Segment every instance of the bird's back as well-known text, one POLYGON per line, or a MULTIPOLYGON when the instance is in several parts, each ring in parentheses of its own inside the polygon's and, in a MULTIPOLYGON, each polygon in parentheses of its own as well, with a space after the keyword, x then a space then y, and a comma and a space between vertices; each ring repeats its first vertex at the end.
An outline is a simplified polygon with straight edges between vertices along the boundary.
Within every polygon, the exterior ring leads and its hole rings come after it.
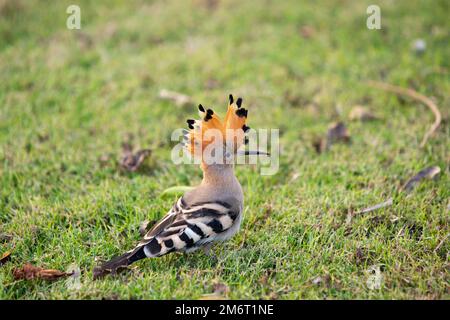
POLYGON ((239 183, 237 185, 231 186, 213 187, 203 184, 187 193, 177 201, 167 215, 147 233, 142 242, 146 256, 151 257, 161 256, 170 252, 177 251, 188 252, 193 251, 206 244, 214 241, 225 240, 229 238, 238 230, 240 225, 243 206, 242 193, 239 183))

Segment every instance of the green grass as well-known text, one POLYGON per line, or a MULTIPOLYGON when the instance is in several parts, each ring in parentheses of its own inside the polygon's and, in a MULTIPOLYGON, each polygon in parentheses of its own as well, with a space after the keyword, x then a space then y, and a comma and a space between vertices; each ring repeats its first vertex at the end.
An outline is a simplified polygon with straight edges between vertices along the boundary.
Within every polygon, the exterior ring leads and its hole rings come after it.
POLYGON ((230 289, 228 298, 326 299, 450 299, 449 238, 439 245, 449 234, 450 65, 448 1, 378 1, 382 15, 382 31, 366 29, 366 7, 374 1, 219 1, 216 8, 208 9, 204 0, 188 1, 145 1, 109 2, 79 1, 82 13, 82 31, 66 30, 66 7, 74 1, 0 1, 0 233, 13 236, 0 244, 0 253, 13 250, 11 261, 0 267, 0 299, 74 299, 131 298, 162 299, 199 298, 211 292, 215 283, 225 283, 230 289), (201 171, 192 165, 176 166, 170 160, 170 132, 185 125, 185 119, 196 115, 195 108, 179 108, 157 97, 161 88, 182 92, 223 114, 229 92, 242 97, 249 110, 249 125, 253 128, 280 128, 282 149, 279 173, 263 178, 254 166, 238 166, 236 172, 245 192, 245 213, 241 232, 230 241, 215 248, 218 262, 199 252, 188 255, 175 254, 139 262, 121 275, 93 281, 92 270, 98 259, 108 259, 132 247, 139 239, 139 222, 161 218, 175 199, 159 197, 165 188, 201 182, 201 171), (436 100, 445 121, 423 149, 418 145, 434 119, 430 111, 420 103, 366 86, 365 81, 371 79, 412 88, 436 100), (73 263, 81 268, 80 286, 75 290, 63 280, 53 282, 13 280, 12 271, 26 262, 49 268, 65 270, 73 263), (133 133, 136 146, 153 148, 152 162, 145 171, 126 174, 118 171, 115 159, 120 156, 122 140, 133 133), (317 155, 311 143, 325 132, 330 121, 345 120, 352 137, 351 145, 335 144, 329 152, 317 155), (437 164, 442 170, 438 179, 420 184, 409 196, 398 194, 397 189, 421 168, 437 164), (370 107, 382 119, 371 122, 349 122, 347 113, 358 103, 370 107), (392 195, 395 199, 394 206, 354 217, 350 224, 346 223, 347 212, 382 202, 392 195), (380 289, 371 290, 366 285, 369 267, 379 264, 384 278, 380 289), (428 43, 424 55, 412 53, 411 43, 420 37, 428 43), (304 24, 316 29, 311 38, 303 38, 299 30, 304 24), (109 153, 111 158, 104 166, 97 159, 109 153), (312 280, 319 276, 324 280, 316 285, 312 280))

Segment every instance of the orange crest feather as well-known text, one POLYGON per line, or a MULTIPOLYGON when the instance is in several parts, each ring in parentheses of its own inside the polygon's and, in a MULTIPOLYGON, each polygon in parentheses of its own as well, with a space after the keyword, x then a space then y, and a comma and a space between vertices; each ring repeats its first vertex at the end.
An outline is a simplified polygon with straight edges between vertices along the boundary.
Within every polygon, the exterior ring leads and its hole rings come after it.
POLYGON ((190 130, 187 135, 186 149, 193 155, 202 154, 206 147, 215 141, 218 133, 223 144, 216 147, 224 147, 233 146, 232 151, 235 153, 245 142, 245 132, 250 128, 246 126, 247 116, 247 109, 241 108, 242 102, 242 98, 238 98, 235 103, 233 96, 229 94, 229 106, 223 123, 218 115, 211 109, 206 109, 200 104, 198 108, 201 119, 197 120, 189 119, 187 122, 190 130))

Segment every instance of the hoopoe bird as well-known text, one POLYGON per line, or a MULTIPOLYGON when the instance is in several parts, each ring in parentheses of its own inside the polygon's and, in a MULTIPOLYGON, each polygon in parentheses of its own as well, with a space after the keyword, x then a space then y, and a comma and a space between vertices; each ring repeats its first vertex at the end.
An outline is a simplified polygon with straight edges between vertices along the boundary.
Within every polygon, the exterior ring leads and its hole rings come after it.
POLYGON ((200 185, 189 191, 179 198, 164 218, 153 226, 134 249, 101 265, 97 271, 114 273, 119 269, 145 258, 159 257, 172 252, 191 252, 201 248, 208 252, 213 243, 230 239, 239 230, 242 220, 244 201, 243 190, 234 173, 233 157, 239 154, 249 155, 268 154, 263 152, 255 151, 237 151, 240 147, 246 144, 246 133, 250 128, 246 125, 248 110, 242 107, 242 97, 235 100, 230 93, 228 109, 223 122, 212 109, 206 109, 200 104, 198 108, 201 119, 197 120, 190 119, 186 121, 190 130, 185 130, 184 145, 189 154, 200 159, 203 178, 200 185), (205 151, 209 148, 215 157, 209 158, 205 151), (216 132, 213 136, 208 132, 216 132))

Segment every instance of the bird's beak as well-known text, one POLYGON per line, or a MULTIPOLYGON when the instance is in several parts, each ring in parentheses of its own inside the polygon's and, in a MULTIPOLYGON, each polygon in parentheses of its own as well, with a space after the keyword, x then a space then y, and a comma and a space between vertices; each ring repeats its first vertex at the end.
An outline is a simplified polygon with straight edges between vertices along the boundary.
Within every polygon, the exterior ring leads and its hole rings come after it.
POLYGON ((265 152, 261 151, 256 151, 244 150, 240 150, 239 152, 238 150, 238 155, 259 155, 270 156, 270 153, 265 152))

